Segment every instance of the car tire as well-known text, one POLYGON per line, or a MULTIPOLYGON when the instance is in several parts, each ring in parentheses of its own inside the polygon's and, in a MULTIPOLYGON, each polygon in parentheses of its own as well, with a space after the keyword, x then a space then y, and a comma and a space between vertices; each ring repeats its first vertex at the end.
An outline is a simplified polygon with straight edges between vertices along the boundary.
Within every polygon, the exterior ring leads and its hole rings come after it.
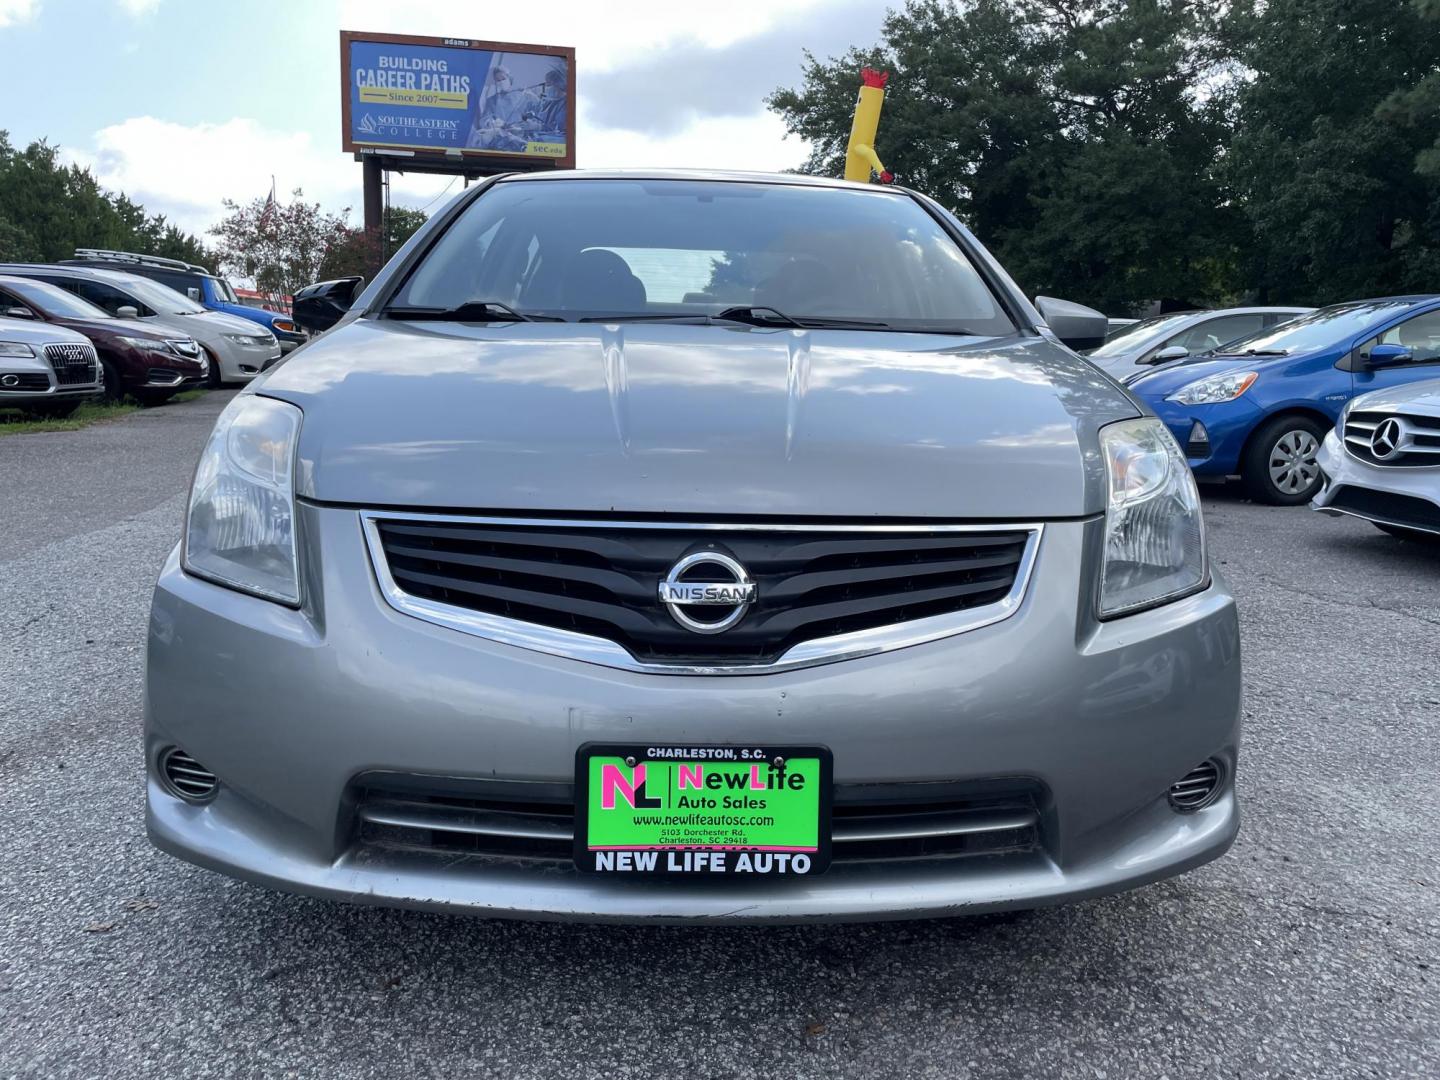
POLYGON ((117 404, 123 399, 125 392, 115 365, 108 359, 101 357, 100 363, 103 374, 102 402, 109 404, 117 404))
POLYGON ((218 389, 222 386, 219 359, 217 355, 207 347, 202 346, 209 361, 209 370, 205 381, 209 389, 218 389))
POLYGON ((71 416, 78 408, 82 399, 72 398, 64 400, 49 402, 43 402, 25 407, 25 411, 39 417, 50 419, 61 419, 71 416))
POLYGON ((1272 505, 1294 506, 1307 503, 1320 488, 1322 476, 1316 457, 1327 429, 1313 418, 1300 415, 1287 415, 1273 418, 1260 427, 1252 437, 1243 456, 1241 475, 1247 491, 1254 500, 1272 505))
POLYGON ((1379 522, 1372 522, 1379 530, 1399 539, 1434 545, 1440 545, 1440 534, 1379 522))

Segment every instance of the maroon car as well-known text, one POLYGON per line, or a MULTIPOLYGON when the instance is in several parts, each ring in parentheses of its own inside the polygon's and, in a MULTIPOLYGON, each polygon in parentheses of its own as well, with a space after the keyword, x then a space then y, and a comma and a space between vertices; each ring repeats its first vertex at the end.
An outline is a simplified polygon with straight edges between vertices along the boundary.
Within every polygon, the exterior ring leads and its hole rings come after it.
POLYGON ((162 331, 135 320, 118 318, 83 299, 53 285, 26 277, 0 275, 0 314, 43 321, 77 331, 89 338, 95 347, 104 373, 105 398, 118 400, 128 393, 144 404, 160 404, 182 390, 205 384, 210 362, 194 339, 162 331))

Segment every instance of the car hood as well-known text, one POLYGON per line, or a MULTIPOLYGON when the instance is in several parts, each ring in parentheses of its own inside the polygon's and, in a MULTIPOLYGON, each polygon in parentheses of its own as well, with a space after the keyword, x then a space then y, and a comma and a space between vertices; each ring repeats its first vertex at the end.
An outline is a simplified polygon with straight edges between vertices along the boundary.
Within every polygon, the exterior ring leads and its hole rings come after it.
POLYGON ((314 500, 362 505, 509 511, 791 515, 1026 519, 1081 516, 1103 511, 1106 485, 1095 431, 1107 422, 1139 414, 1132 401, 1079 357, 1043 337, 996 338, 668 324, 512 324, 485 326, 362 319, 340 326, 275 368, 257 391, 295 403, 304 411, 296 491, 314 500))
POLYGON ((1139 378, 1126 383, 1127 387, 1137 395, 1147 398, 1169 395, 1191 383, 1212 375, 1239 370, 1263 371, 1280 363, 1289 363, 1299 358, 1300 353, 1282 356, 1204 356, 1180 360, 1151 369, 1139 378))
POLYGON ((1355 398, 1349 407, 1353 410, 1369 410, 1419 413, 1425 415, 1440 416, 1440 379, 1431 379, 1387 388, 1366 393, 1355 398))
POLYGON ((87 341, 84 336, 66 328, 49 323, 26 319, 0 318, 0 341, 17 342, 33 346, 38 346, 49 343, 83 343, 87 341))
POLYGON ((227 333, 254 336, 256 332, 256 324, 250 320, 223 312, 208 310, 202 313, 167 316, 167 324, 193 327, 192 336, 204 340, 210 336, 227 333))

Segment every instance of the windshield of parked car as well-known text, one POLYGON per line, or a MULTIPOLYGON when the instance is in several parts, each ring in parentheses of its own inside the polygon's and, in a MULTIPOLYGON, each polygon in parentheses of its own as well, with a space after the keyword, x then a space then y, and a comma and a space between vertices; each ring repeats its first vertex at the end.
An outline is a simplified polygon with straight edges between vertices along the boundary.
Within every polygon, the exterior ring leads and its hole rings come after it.
POLYGON ((220 302, 235 304, 240 303, 228 280, 221 278, 211 278, 210 281, 216 297, 220 302))
POLYGON ((1405 311, 1413 305, 1402 301, 1376 301, 1335 305, 1301 316, 1279 325, 1225 344, 1215 355, 1292 354, 1332 346, 1363 332, 1373 325, 1405 311))
POLYGON ((452 309, 472 301, 502 304, 524 316, 574 319, 606 317, 712 317, 737 306, 764 308, 793 320, 866 322, 865 328, 988 334, 1008 333, 1014 326, 963 250, 915 199, 903 193, 768 183, 679 180, 561 180, 502 182, 478 197, 443 235, 389 304, 390 309, 452 309))
POLYGON ((1194 314, 1194 312, 1152 317, 1142 320, 1126 328, 1115 336, 1087 354, 1091 358, 1102 359, 1121 355, 1131 352, 1157 334, 1172 329, 1178 329, 1180 325, 1194 314))
POLYGON ((43 282, 26 279, 12 278, 0 283, 0 288, 16 295, 49 318, 97 320, 114 318, 111 314, 99 307, 59 287, 43 282))
POLYGON ((106 277, 106 281, 129 293, 160 314, 202 314, 206 309, 176 290, 139 276, 116 274, 106 277))

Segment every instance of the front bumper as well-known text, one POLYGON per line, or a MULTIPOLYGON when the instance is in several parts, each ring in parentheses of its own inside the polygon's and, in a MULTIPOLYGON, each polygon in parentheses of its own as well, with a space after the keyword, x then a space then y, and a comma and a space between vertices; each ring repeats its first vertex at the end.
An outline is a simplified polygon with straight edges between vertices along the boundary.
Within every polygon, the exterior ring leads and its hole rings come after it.
POLYGON ((1324 476, 1322 487, 1312 501, 1311 508, 1332 516, 1348 515, 1371 521, 1440 535, 1440 466, 1379 466, 1360 460, 1343 449, 1337 427, 1329 432, 1322 443, 1317 459, 1324 476))
POLYGON ((1233 401, 1193 406, 1187 406, 1166 399, 1154 400, 1146 399, 1146 403, 1165 424, 1186 454, 1188 463, 1196 476, 1223 477, 1237 474, 1240 470, 1240 459, 1250 434, 1264 418, 1264 413, 1243 395, 1233 401), (1193 441, 1191 436, 1197 423, 1201 425, 1207 438, 1203 444, 1193 441))
POLYGON ((1015 616, 988 627, 884 655, 771 675, 728 677, 646 675, 540 654, 424 623, 388 608, 378 590, 356 511, 301 504, 311 599, 296 612, 185 575, 173 552, 157 584, 150 623, 146 723, 149 834, 158 847, 203 866, 274 887, 330 898, 499 916, 648 921, 785 921, 919 917, 1041 905, 1119 891, 1184 871, 1224 853, 1239 827, 1233 783, 1241 698, 1238 629, 1233 602, 1222 580, 1186 600, 1101 625, 1089 617, 1098 521, 1047 525, 1027 596, 1015 616), (565 864, 380 851, 361 842, 355 818, 356 778, 381 773, 569 785, 577 747, 586 741, 824 744, 832 749, 838 786, 1027 778, 1042 792, 1042 844, 1013 854, 836 864, 822 877, 774 883, 622 880, 581 876, 565 864), (172 796, 157 775, 157 760, 169 746, 179 746, 220 777, 219 794, 195 806, 172 796), (1226 787, 1214 804, 1188 815, 1169 808, 1167 787, 1196 764, 1212 756, 1225 765, 1226 787))
POLYGON ((207 343, 212 353, 218 357, 221 382, 247 382, 257 377, 265 368, 283 355, 282 348, 278 343, 272 346, 254 346, 244 345, 225 339, 215 339, 207 343))

